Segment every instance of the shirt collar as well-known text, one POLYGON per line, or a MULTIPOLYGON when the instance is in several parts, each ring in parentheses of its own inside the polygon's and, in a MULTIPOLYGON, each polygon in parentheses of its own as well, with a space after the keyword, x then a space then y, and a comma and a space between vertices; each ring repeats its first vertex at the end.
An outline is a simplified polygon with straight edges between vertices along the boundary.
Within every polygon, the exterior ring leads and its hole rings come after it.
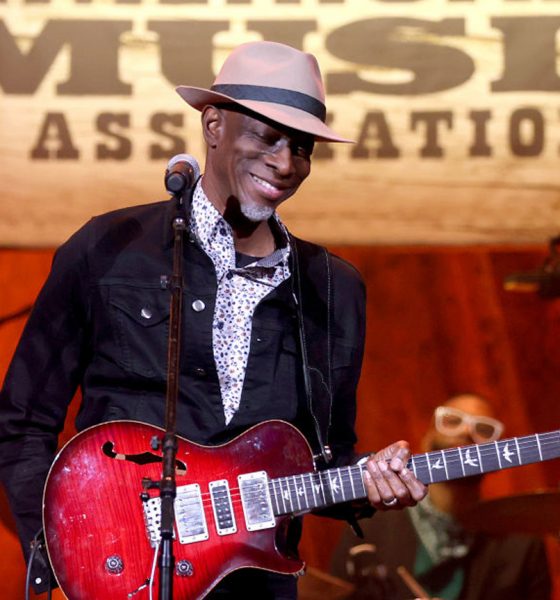
MULTIPOLYGON (((202 187, 202 177, 198 182, 192 195, 190 230, 191 234, 195 236, 205 250, 226 245, 231 246, 233 252, 232 259, 235 264, 235 258, 233 244, 233 234, 229 224, 207 197, 202 187)), ((289 233, 278 215, 275 211, 268 221, 275 239, 276 249, 270 254, 257 260, 244 268, 261 267, 269 268, 278 266, 283 263, 287 265, 290 253, 289 233)))

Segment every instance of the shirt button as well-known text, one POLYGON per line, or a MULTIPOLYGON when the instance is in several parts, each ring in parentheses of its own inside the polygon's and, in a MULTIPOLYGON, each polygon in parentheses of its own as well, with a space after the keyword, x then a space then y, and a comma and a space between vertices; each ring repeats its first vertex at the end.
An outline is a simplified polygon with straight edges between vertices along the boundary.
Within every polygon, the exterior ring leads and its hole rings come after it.
POLYGON ((153 313, 151 309, 147 307, 143 307, 141 310, 141 316, 145 319, 151 319, 153 315, 153 313))
POLYGON ((192 309, 196 312, 200 312, 204 310, 205 308, 205 304, 202 300, 198 299, 192 302, 192 309))
POLYGON ((196 376, 201 378, 206 377, 206 373, 205 369, 199 367, 194 369, 194 372, 196 376))

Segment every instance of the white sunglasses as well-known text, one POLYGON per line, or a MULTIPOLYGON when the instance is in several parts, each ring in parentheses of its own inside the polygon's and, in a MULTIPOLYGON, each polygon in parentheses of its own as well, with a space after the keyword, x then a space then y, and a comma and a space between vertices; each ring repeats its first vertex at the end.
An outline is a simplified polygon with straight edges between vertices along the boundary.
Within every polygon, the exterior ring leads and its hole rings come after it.
POLYGON ((466 426, 474 442, 477 443, 492 442, 497 440, 501 435, 504 429, 504 424, 498 420, 493 418, 481 416, 474 416, 455 408, 445 406, 441 406, 435 409, 435 427, 442 435, 455 436, 462 428, 466 426))

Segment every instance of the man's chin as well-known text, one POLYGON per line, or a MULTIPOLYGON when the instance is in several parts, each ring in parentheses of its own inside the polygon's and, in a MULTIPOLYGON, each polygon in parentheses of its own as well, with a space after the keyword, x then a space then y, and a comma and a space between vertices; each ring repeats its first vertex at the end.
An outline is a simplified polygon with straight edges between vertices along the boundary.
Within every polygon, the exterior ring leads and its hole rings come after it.
POLYGON ((251 221, 256 223, 258 222, 267 221, 274 213, 274 208, 269 206, 264 206, 259 204, 253 203, 242 203, 240 207, 242 213, 244 217, 251 221))

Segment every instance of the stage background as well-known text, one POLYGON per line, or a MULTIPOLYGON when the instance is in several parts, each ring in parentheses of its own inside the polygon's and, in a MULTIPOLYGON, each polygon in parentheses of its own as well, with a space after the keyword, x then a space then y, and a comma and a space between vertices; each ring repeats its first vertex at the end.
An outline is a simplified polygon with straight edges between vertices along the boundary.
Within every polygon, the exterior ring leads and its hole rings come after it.
MULTIPOLYGON (((520 435, 557 428, 560 423, 560 382, 558 378, 560 300, 543 300, 535 294, 516 294, 502 290, 502 278, 513 271, 531 269, 541 264, 546 254, 546 247, 450 248, 339 247, 333 248, 360 268, 368 286, 368 329, 366 353, 359 395, 358 430, 361 450, 375 449, 400 438, 409 439, 415 451, 433 409, 452 394, 467 391, 480 393, 488 397, 507 424, 506 435, 520 435)), ((49 269, 52 250, 20 250, 6 249, 0 252, 0 288, 2 292, 2 314, 16 313, 32 302, 49 269)), ((557 489, 560 472, 560 460, 487 475, 485 495, 491 497, 533 492, 545 488, 557 489)), ((5 503, 0 503, 0 547, 2 551, 0 575, 5 600, 18 600, 23 597, 24 571, 20 552, 5 503)), ((310 565, 327 570, 332 550, 343 525, 326 519, 307 517, 301 552, 310 565)), ((5 370, 24 322, 20 317, 0 327, 0 377, 5 370)), ((548 539, 551 565, 556 579, 555 600, 560 599, 559 575, 560 571, 558 539, 548 539)), ((71 435, 71 428, 66 428, 64 439, 71 435)))

